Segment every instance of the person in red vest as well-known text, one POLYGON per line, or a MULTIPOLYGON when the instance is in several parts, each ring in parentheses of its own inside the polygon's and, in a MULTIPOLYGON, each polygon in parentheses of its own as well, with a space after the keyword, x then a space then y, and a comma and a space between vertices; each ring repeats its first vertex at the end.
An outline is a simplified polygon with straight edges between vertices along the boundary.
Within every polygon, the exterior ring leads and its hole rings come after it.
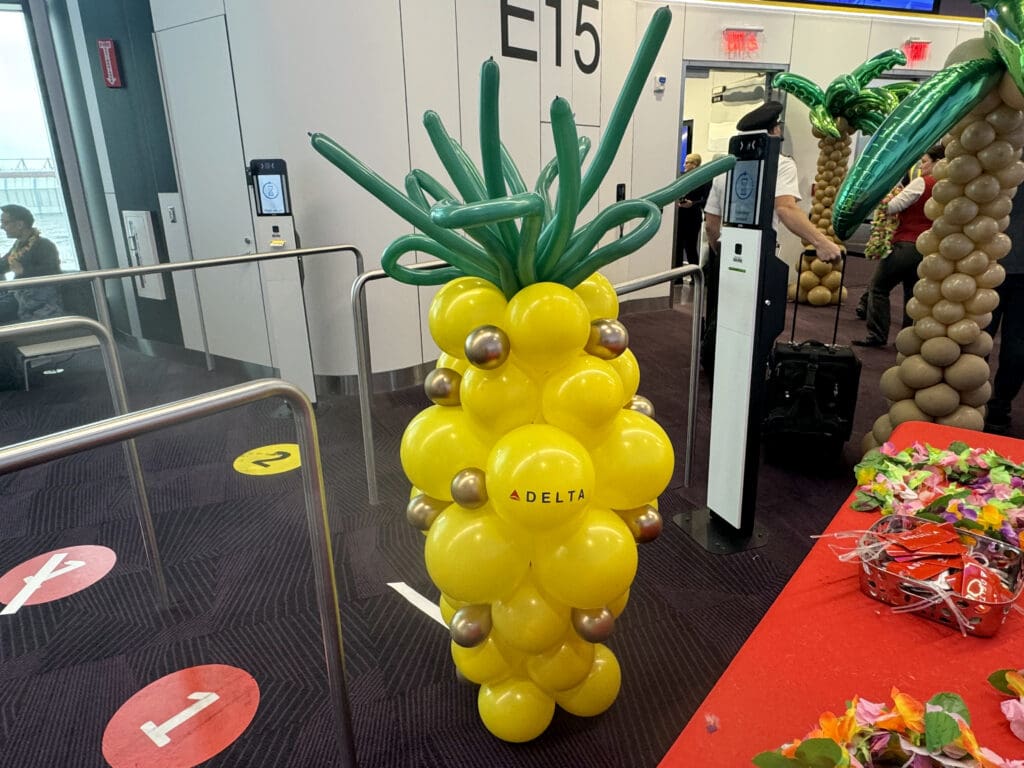
POLYGON ((893 235, 891 252, 880 261, 870 284, 867 306, 867 338, 853 341, 853 345, 865 347, 882 347, 887 345, 890 327, 890 294, 897 285, 904 285, 903 328, 913 324, 905 312, 906 298, 912 295, 914 285, 918 279, 917 268, 923 257, 916 247, 917 237, 932 226, 924 211, 925 203, 930 199, 935 180, 932 174, 933 164, 944 157, 944 147, 935 144, 919 159, 920 175, 907 184, 888 204, 888 213, 899 215, 899 222, 893 235))

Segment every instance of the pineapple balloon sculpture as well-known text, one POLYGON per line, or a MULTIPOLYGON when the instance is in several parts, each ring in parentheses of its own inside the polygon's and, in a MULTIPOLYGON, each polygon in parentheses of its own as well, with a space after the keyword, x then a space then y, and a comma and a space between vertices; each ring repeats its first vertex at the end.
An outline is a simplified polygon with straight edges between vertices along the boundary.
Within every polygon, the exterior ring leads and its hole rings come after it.
POLYGON ((590 144, 578 135, 569 103, 557 97, 550 108, 556 155, 530 191, 500 140, 498 106, 499 67, 492 59, 482 64, 480 105, 481 173, 432 111, 425 114, 424 126, 460 197, 418 168, 407 175, 404 195, 326 136, 313 134, 313 148, 420 230, 394 241, 381 257, 384 269, 401 282, 442 285, 429 309, 429 331, 443 352, 424 385, 432 404, 410 421, 401 441, 401 464, 413 487, 406 512, 408 521, 425 532, 425 567, 440 592, 440 610, 452 633, 451 654, 460 676, 478 685, 478 711, 485 726, 499 738, 519 743, 539 736, 551 721, 556 705, 578 716, 592 716, 607 710, 618 694, 622 674, 614 653, 604 644, 626 604, 637 566, 637 543, 652 540, 662 529, 656 501, 671 477, 674 461, 671 442, 653 418, 652 403, 638 394, 639 372, 610 282, 595 271, 647 243, 660 225, 660 209, 735 164, 732 156, 715 161, 642 198, 614 203, 578 230, 575 221, 608 170, 668 28, 672 13, 665 7, 655 12, 587 172, 580 170, 590 144), (399 257, 414 250, 432 254, 448 264, 436 269, 414 269, 398 264, 399 257), (636 218, 640 223, 625 235, 599 247, 604 234, 636 218), (555 201, 548 192, 557 178, 555 201))
MULTIPOLYGON (((890 49, 873 57, 848 74, 839 76, 824 90, 807 78, 794 73, 779 73, 772 79, 773 86, 794 96, 808 107, 813 136, 818 139, 819 152, 810 217, 815 227, 834 242, 841 245, 842 241, 836 236, 832 224, 832 207, 838 190, 846 175, 853 134, 859 131, 869 136, 882 121, 917 84, 911 83, 896 83, 880 87, 870 87, 869 83, 893 66, 906 64, 905 54, 897 49, 890 49)), ((797 282, 789 286, 789 299, 818 306, 839 303, 843 262, 823 262, 809 249, 802 257, 797 282)))
POLYGON ((920 420, 979 430, 984 427, 984 409, 991 393, 987 358, 994 343, 986 330, 999 299, 996 289, 1006 274, 999 261, 1010 252, 1011 243, 1005 232, 1017 187, 1024 179, 1024 163, 1020 161, 1024 138, 1024 70, 1019 30, 1024 20, 1024 2, 981 2, 989 10, 983 25, 984 39, 970 40, 954 49, 945 68, 921 85, 882 122, 837 196, 834 227, 841 234, 852 231, 909 166, 940 138, 945 146, 945 158, 932 169, 936 182, 924 211, 933 223, 917 240, 917 249, 923 256, 907 313, 915 322, 896 336, 897 363, 882 374, 879 387, 889 403, 888 412, 878 417, 861 445, 866 451, 888 440, 893 428, 908 420, 920 420))

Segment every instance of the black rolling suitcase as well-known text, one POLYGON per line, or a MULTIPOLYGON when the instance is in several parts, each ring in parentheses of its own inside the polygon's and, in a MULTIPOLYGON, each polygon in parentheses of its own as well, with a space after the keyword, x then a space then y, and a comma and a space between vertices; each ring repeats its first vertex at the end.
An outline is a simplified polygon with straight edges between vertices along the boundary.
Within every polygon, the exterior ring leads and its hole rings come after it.
POLYGON ((845 264, 831 345, 813 340, 795 343, 797 301, 795 301, 790 342, 777 342, 772 352, 767 382, 762 435, 767 459, 787 463, 818 463, 836 458, 851 435, 862 364, 849 346, 836 346, 836 340, 845 272, 845 264))

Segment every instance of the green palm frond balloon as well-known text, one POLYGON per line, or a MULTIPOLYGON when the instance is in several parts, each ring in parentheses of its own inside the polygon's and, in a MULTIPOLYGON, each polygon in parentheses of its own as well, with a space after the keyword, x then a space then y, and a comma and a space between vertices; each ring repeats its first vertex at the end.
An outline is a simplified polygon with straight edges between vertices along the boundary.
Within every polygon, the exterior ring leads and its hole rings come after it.
POLYGON ((687 173, 663 188, 636 199, 617 202, 603 209, 589 224, 576 228, 578 216, 595 194, 611 166, 671 22, 671 11, 665 6, 654 13, 589 166, 582 168, 591 147, 589 139, 579 136, 570 104, 563 98, 555 98, 549 111, 556 156, 544 168, 530 191, 499 136, 499 66, 492 58, 482 65, 479 127, 482 167, 478 170, 461 145, 447 133, 440 116, 429 110, 424 116, 424 127, 455 189, 451 190, 422 170, 414 169, 405 179, 405 194, 378 175, 331 138, 321 133, 310 134, 314 149, 420 231, 396 239, 382 254, 382 266, 395 280, 418 285, 438 285, 460 276, 477 276, 496 284, 509 298, 526 285, 548 280, 574 287, 598 269, 639 249, 655 235, 661 223, 661 208, 732 168, 736 159, 729 155, 687 173), (413 251, 425 252, 449 264, 433 271, 412 269, 399 263, 401 256, 413 251), (606 245, 597 247, 606 233, 631 222, 638 222, 630 231, 606 245), (558 180, 556 199, 551 199, 550 188, 558 180))

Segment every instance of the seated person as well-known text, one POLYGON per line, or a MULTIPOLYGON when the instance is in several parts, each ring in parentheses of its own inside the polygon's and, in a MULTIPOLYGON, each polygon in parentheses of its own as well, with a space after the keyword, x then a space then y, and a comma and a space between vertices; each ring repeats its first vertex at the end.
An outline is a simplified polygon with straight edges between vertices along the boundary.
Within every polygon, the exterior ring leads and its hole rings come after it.
MULTIPOLYGON (((0 260, 0 274, 13 273, 16 279, 60 274, 58 249, 50 240, 43 238, 34 226, 34 216, 26 207, 12 204, 0 206, 0 227, 7 237, 14 240, 13 246, 0 260)), ((0 324, 18 323, 54 317, 63 314, 63 304, 58 286, 41 286, 0 292, 0 324)), ((0 343, 0 390, 19 388, 22 384, 16 345, 12 342, 0 343)))
MULTIPOLYGON (((61 270, 57 248, 50 240, 43 238, 34 226, 34 216, 28 209, 17 204, 0 206, 0 227, 7 237, 15 241, 13 246, 0 260, 0 275, 13 271, 15 279, 59 274, 61 270)), ((64 312, 58 286, 43 286, 0 292, 0 323, 24 322, 58 316, 64 312)))

